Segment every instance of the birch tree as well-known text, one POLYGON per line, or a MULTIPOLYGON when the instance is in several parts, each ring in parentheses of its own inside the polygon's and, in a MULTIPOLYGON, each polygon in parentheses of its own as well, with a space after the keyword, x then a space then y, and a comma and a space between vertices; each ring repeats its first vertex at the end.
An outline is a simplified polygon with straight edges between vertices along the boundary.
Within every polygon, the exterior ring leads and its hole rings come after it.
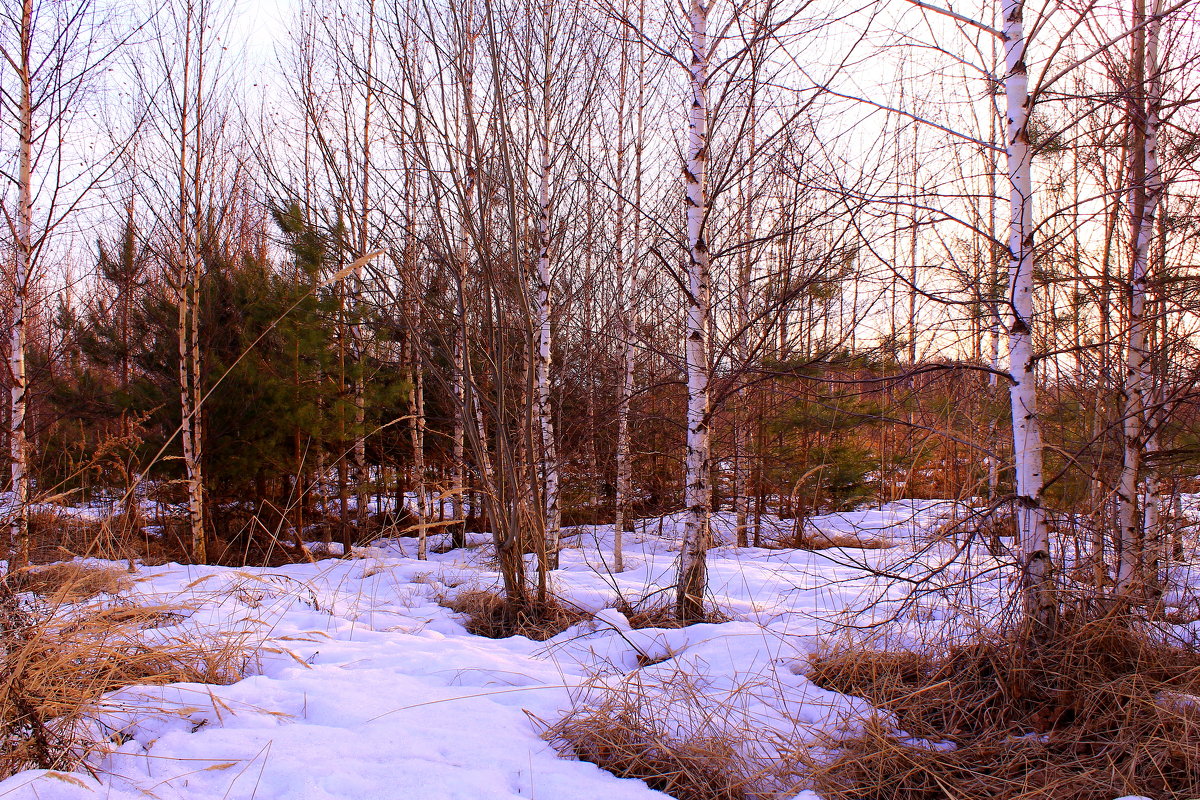
POLYGON ((564 110, 561 77, 570 74, 570 66, 563 62, 563 41, 580 32, 562 24, 563 13, 556 11, 552 0, 543 0, 539 7, 526 9, 526 13, 533 27, 531 38, 537 38, 535 53, 540 51, 540 64, 530 64, 522 83, 532 88, 529 105, 536 108, 537 119, 533 124, 537 142, 536 191, 536 268, 533 280, 535 291, 536 366, 534 374, 540 446, 540 465, 545 513, 546 556, 549 568, 557 568, 561 522, 560 499, 560 472, 557 441, 551 401, 552 297, 551 259, 553 214, 552 195, 553 172, 562 162, 552 148, 557 148, 559 114, 564 110))
POLYGON ((204 432, 201 399, 203 392, 203 371, 199 341, 199 298, 202 263, 200 249, 203 168, 206 155, 203 142, 205 102, 204 72, 206 64, 207 6, 202 2, 199 8, 189 0, 184 11, 182 79, 178 87, 178 150, 177 243, 175 273, 178 308, 178 344, 181 422, 180 433, 186 477, 191 555, 196 564, 207 561, 205 519, 203 457, 204 432))
POLYGON ((1002 8, 1005 63, 1006 131, 1006 160, 1010 186, 1008 248, 1009 252, 1008 321, 1010 390, 1016 481, 1016 513, 1022 557, 1021 580, 1025 611, 1037 637, 1045 636, 1050 630, 1056 609, 1048 531, 1043 503, 1043 457, 1033 350, 1034 278, 1034 233, 1032 159, 1028 131, 1031 102, 1027 64, 1023 0, 1003 0, 1002 8))
POLYGON ((15 146, 4 153, 2 208, 11 241, 11 309, 8 324, 10 406, 9 410, 10 486, 13 501, 9 534, 11 547, 10 569, 27 563, 30 555, 29 520, 31 485, 26 429, 28 405, 27 339, 35 286, 46 277, 46 257, 59 246, 72 217, 81 204, 112 173, 129 139, 106 144, 101 130, 86 130, 84 108, 96 101, 102 73, 124 43, 120 30, 126 24, 93 2, 36 2, 32 0, 9 0, 0 7, 0 70, 0 123, 15 146), (97 146, 84 155, 75 136, 92 136, 97 146))
MULTIPOLYGON (((1126 369, 1123 391, 1123 458, 1118 490, 1118 562, 1117 591, 1126 595, 1145 579, 1145 515, 1139 513, 1144 464, 1143 457, 1148 441, 1148 397, 1151 391, 1151 371, 1147 340, 1148 326, 1146 313, 1151 250, 1162 186, 1158 154, 1160 90, 1159 86, 1158 43, 1160 24, 1159 0, 1151 0, 1152 8, 1148 17, 1145 0, 1133 0, 1129 87, 1128 208, 1131 254, 1126 369)), ((1146 506, 1151 512, 1158 500, 1146 497, 1146 506)))
POLYGON ((706 183, 706 174, 709 151, 708 106, 710 46, 708 32, 709 3, 704 0, 690 0, 687 13, 690 36, 690 102, 684 171, 687 263, 685 354, 687 393, 685 497, 685 519, 677 587, 677 615, 682 622, 702 621, 704 615, 703 598, 707 580, 706 555, 711 538, 709 371, 710 261, 705 226, 709 208, 706 183))
POLYGON ((156 247, 177 306, 176 350, 179 385, 180 436, 187 502, 187 539, 193 560, 201 564, 208 560, 204 397, 210 392, 201 338, 201 301, 206 255, 222 252, 215 245, 230 243, 247 232, 237 229, 246 198, 246 158, 238 155, 231 134, 233 106, 229 100, 230 64, 224 56, 228 49, 228 10, 215 0, 185 0, 166 7, 151 23, 153 34, 144 53, 130 66, 141 93, 154 101, 138 142, 140 188, 150 197, 145 206, 154 217, 156 247))
MULTIPOLYGON (((622 37, 618 54, 616 168, 614 183, 616 199, 614 240, 616 264, 616 300, 620 341, 620 377, 617 389, 617 436, 615 448, 616 476, 614 503, 613 571, 618 573, 624 571, 623 536, 629 514, 631 483, 630 425, 631 401, 635 385, 637 312, 636 293, 641 280, 643 156, 645 141, 644 115, 646 102, 646 55, 644 42, 640 39, 636 42, 637 59, 633 59, 633 43, 622 37), (626 168, 628 158, 630 117, 633 116, 633 185, 631 198, 627 199, 626 168), (631 60, 634 65, 636 92, 632 113, 627 100, 631 60), (626 235, 630 226, 632 241, 627 244, 626 235)), ((643 0, 638 5, 637 25, 640 30, 645 28, 645 4, 643 0)))
POLYGON ((33 226, 33 143, 34 139, 33 106, 34 55, 32 51, 35 25, 33 0, 23 0, 15 20, 10 12, 6 20, 15 30, 15 42, 6 41, 2 54, 9 67, 16 72, 16 98, 7 90, 4 95, 6 119, 15 110, 18 145, 16 185, 17 195, 15 221, 6 204, 5 212, 14 240, 13 299, 10 327, 9 357, 11 396, 9 440, 11 452, 11 489, 15 508, 12 512, 10 569, 28 563, 30 554, 29 525, 29 482, 25 424, 26 412, 26 368, 25 364, 26 328, 34 257, 33 226))
MULTIPOLYGON (((371 181, 373 167, 372 154, 373 136, 372 115, 375 98, 375 31, 376 19, 375 0, 367 0, 363 66, 360 78, 363 95, 362 101, 361 136, 356 148, 358 152, 358 203, 355 260, 363 259, 372 250, 372 204, 371 181)), ((356 499, 356 524, 359 535, 364 529, 368 510, 366 488, 369 477, 366 453, 365 360, 366 341, 363 326, 364 301, 363 292, 363 268, 359 267, 354 273, 350 282, 351 312, 350 340, 354 364, 353 387, 354 422, 353 462, 356 499)))

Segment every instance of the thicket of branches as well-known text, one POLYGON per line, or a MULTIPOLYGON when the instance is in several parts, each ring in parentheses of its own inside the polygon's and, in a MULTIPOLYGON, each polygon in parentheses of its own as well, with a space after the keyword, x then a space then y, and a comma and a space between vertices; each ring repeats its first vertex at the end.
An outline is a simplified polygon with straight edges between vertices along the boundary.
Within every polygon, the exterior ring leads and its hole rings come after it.
POLYGON ((989 530, 1018 540, 1026 607, 1039 629, 1050 627, 1062 523, 1080 531, 1094 587, 1145 601, 1183 544, 1179 494, 1194 488, 1197 460, 1196 61, 1193 3, 1006 3, 946 9, 913 0, 846 8, 810 3, 505 0, 412 3, 364 0, 301 7, 272 56, 238 52, 239 19, 217 0, 175 0, 142 20, 104 4, 12 1, 3 6, 4 239, 4 429, 11 567, 36 556, 38 504, 47 500, 109 502, 131 540, 170 539, 199 562, 336 538, 347 549, 384 529, 461 545, 467 529, 491 532, 512 608, 546 600, 563 527, 684 511, 678 616, 701 619, 710 514, 733 513, 737 545, 763 545, 762 515, 797 518, 865 502, 926 497, 970 499, 998 520, 989 530), (145 519, 145 496, 159 502, 159 519, 145 519))

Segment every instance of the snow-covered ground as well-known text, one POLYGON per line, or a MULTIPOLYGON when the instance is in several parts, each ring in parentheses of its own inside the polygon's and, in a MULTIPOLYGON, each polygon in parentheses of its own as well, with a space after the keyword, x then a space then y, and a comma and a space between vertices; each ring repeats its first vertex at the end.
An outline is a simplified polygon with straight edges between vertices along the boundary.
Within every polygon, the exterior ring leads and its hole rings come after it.
MULTIPOLYGON (((584 527, 570 534, 552 588, 566 602, 598 615, 544 642, 487 639, 466 633, 461 617, 438 603, 457 593, 496 585, 485 536, 472 536, 472 547, 416 561, 414 539, 396 540, 357 550, 356 557, 267 569, 169 565, 140 568, 124 600, 184 607, 190 634, 238 631, 263 643, 249 677, 227 687, 190 684, 128 688, 108 697, 99 719, 113 744, 88 764, 93 775, 27 771, 0 783, 2 800, 171 799, 205 800, 326 798, 612 800, 664 797, 637 780, 619 779, 591 764, 562 757, 539 737, 542 723, 554 723, 575 700, 635 677, 642 691, 667 703, 680 690, 711 702, 724 723, 757 733, 745 746, 770 759, 770 747, 854 723, 862 702, 820 689, 803 677, 805 658, 838 623, 876 621, 901 612, 908 621, 955 620, 968 612, 942 596, 911 603, 912 585, 895 577, 934 575, 940 585, 952 585, 966 574, 998 575, 987 553, 964 553, 935 535, 960 508, 950 503, 910 501, 813 520, 818 530, 887 537, 890 549, 770 550, 719 546, 710 553, 710 599, 731 621, 676 630, 629 630, 614 604, 649 597, 667 601, 674 576, 678 518, 645 521, 625 537, 625 572, 610 576, 611 529, 584 527)), ((995 599, 999 579, 971 580, 972 604, 986 606, 995 599)), ((716 536, 728 542, 732 521, 724 514, 717 519, 716 536)))

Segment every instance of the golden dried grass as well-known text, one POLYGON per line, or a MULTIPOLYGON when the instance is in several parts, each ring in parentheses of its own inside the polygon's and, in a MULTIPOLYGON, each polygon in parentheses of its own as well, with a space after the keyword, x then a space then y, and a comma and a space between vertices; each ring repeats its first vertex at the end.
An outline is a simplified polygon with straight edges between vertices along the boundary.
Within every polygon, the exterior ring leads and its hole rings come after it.
POLYGON ((61 562, 44 566, 31 568, 14 577, 22 590, 31 592, 61 602, 74 602, 90 599, 100 594, 116 595, 130 584, 130 577, 127 571, 119 568, 86 564, 78 562, 61 562))
POLYGON ((863 533, 849 533, 843 532, 831 533, 805 528, 801 530, 785 535, 767 543, 767 546, 773 549, 795 549, 817 551, 837 548, 870 550, 891 548, 895 544, 884 538, 863 533))
POLYGON ((566 604, 552 596, 542 603, 533 598, 517 603, 506 601, 498 592, 478 589, 467 589, 441 601, 441 605, 466 616, 466 629, 473 634, 497 639, 520 635, 535 641, 545 641, 577 623, 589 618, 590 614, 566 604))
POLYGON ((68 598, 80 599, 94 588, 98 577, 90 570, 58 570, 50 598, 16 593, 9 579, 0 580, 0 642, 5 666, 0 678, 0 779, 28 768, 70 770, 100 745, 91 738, 91 721, 104 694, 126 686, 186 682, 226 684, 240 679, 254 651, 246 635, 202 635, 184 629, 148 631, 180 622, 180 609, 128 604, 74 604, 68 598), (71 586, 70 575, 78 577, 81 586, 71 586))
POLYGON ((729 621, 730 618, 718 609, 708 609, 700 623, 679 621, 675 604, 667 599, 652 600, 644 599, 631 602, 622 598, 615 606, 627 619, 631 628, 637 629, 654 628, 677 629, 703 623, 717 624, 729 621))
POLYGON ((870 719, 859 734, 819 743, 820 753, 836 752, 834 759, 810 759, 817 791, 830 800, 938 800, 953 798, 992 800, 1088 800, 1138 794, 1165 800, 1190 800, 1200 796, 1200 673, 1200 653, 1168 644, 1137 620, 1126 616, 1069 614, 1055 637, 1041 648, 1028 648, 1018 637, 993 636, 938 652, 893 653, 847 648, 813 658, 809 678, 822 687, 865 698, 886 714, 870 719))
MULTIPOLYGON (((650 787, 680 800, 749 800, 757 798, 794 796, 805 780, 788 748, 769 758, 757 745, 772 735, 753 729, 737 712, 738 690, 718 699, 697 686, 697 676, 680 671, 648 681, 636 670, 614 684, 592 681, 575 695, 573 708, 557 723, 543 727, 542 737, 562 754, 593 763, 619 777, 641 779, 650 787)), ((742 687, 747 694, 759 694, 761 686, 742 687)))

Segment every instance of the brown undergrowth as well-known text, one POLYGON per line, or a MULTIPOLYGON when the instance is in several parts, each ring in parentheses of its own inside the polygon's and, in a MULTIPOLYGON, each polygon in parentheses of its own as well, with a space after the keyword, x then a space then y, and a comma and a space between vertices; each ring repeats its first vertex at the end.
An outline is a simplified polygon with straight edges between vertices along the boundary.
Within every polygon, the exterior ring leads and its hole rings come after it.
POLYGON ((865 533, 841 532, 827 533, 805 526, 766 542, 766 546, 771 549, 795 549, 817 551, 838 548, 872 550, 889 548, 893 546, 892 542, 882 537, 869 535, 865 533))
POLYGON ((588 619, 591 615, 552 596, 543 601, 532 598, 520 603, 507 602, 498 592, 479 589, 467 589, 441 601, 441 605, 466 616, 466 629, 473 634, 497 639, 520 635, 535 641, 545 641, 575 624, 588 619))
POLYGON ((48 503, 29 514, 30 562, 35 563, 53 563, 74 555, 86 555, 94 557, 121 560, 137 554, 127 545, 131 538, 129 534, 130 522, 122 515, 95 517, 74 513, 71 509, 48 503))
MULTIPOLYGON (((119 513, 93 516, 80 514, 68 507, 46 503, 30 514, 30 562, 34 564, 52 564, 74 557, 137 561, 150 565, 170 563, 191 563, 190 536, 186 519, 180 515, 164 513, 148 516, 119 513)), ((208 548, 211 563, 227 566, 257 566, 272 567, 311 560, 311 555, 296 548, 289 532, 283 539, 252 515, 233 526, 225 514, 221 526, 229 535, 221 536, 209 531, 208 548)))
POLYGON ((130 576, 127 570, 114 567, 94 565, 77 562, 60 562, 44 566, 32 567, 8 578, 10 583, 24 591, 28 591, 56 602, 74 602, 90 599, 100 594, 116 595, 130 584, 130 576))
POLYGON ((245 634, 199 635, 177 626, 187 609, 139 605, 122 600, 80 602, 124 587, 122 578, 95 568, 65 565, 19 573, 0 579, 0 650, 4 655, 4 669, 0 671, 0 779, 28 768, 71 770, 102 744, 92 723, 102 695, 130 685, 184 682, 227 684, 240 679, 255 651, 245 634))
MULTIPOLYGON (((795 758, 782 757, 775 734, 752 729, 743 706, 773 691, 757 676, 745 684, 714 693, 702 675, 693 674, 691 666, 649 673, 640 669, 621 675, 598 675, 573 693, 571 710, 554 724, 543 724, 542 737, 564 755, 592 763, 619 777, 643 780, 650 787, 680 800, 746 800, 795 794, 795 787, 802 782, 795 758)), ((674 603, 650 597, 632 601, 622 599, 616 606, 634 629, 687 627, 677 619, 674 603)), ((711 609, 701 623, 720 623, 730 620, 721 610, 711 609)), ((639 653, 638 663, 642 667, 663 663, 661 659, 647 660, 639 653)))
POLYGON ((1126 615, 1076 612, 1065 616, 1050 642, 1031 648, 1014 636, 995 635, 935 652, 880 652, 854 647, 839 648, 812 659, 809 676, 818 686, 870 700, 881 711, 851 737, 819 742, 814 752, 835 755, 810 759, 816 790, 829 800, 1106 800, 1125 795, 1145 795, 1161 800, 1182 800, 1200 797, 1200 655, 1193 649, 1176 646, 1138 619, 1126 615))
POLYGON ((794 796, 803 780, 798 761, 776 742, 761 750, 758 745, 773 737, 760 730, 754 730, 740 711, 741 700, 761 694, 763 687, 754 684, 732 690, 727 697, 715 697, 703 685, 703 678, 682 669, 648 678, 640 669, 615 679, 595 679, 576 695, 573 710, 553 725, 545 725, 541 736, 560 752, 594 764, 619 777, 643 780, 648 786, 680 800, 753 800, 758 798, 794 796))
POLYGON ((647 599, 631 601, 622 598, 614 607, 624 615, 633 629, 657 628, 676 629, 704 623, 716 624, 730 621, 729 617, 718 609, 707 609, 703 619, 698 623, 679 621, 675 604, 669 600, 656 601, 647 599))

